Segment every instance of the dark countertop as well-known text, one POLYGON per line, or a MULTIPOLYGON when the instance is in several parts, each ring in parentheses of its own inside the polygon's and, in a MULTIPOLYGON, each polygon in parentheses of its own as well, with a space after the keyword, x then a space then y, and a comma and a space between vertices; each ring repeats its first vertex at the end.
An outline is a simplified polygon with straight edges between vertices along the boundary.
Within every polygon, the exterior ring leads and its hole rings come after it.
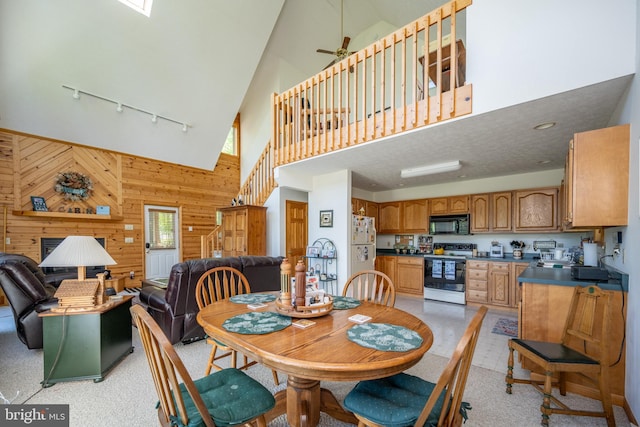
POLYGON ((628 274, 622 273, 612 268, 608 268, 609 272, 609 280, 606 282, 598 282, 591 280, 575 280, 571 275, 571 269, 563 268, 549 268, 537 267, 533 264, 521 273, 518 277, 519 282, 565 286, 581 286, 589 284, 595 284, 604 289, 618 291, 622 289, 628 292, 628 274))
MULTIPOLYGON (((506 262, 533 262, 535 254, 524 254, 524 257, 520 259, 515 259, 511 253, 505 253, 505 256, 501 258, 483 257, 475 257, 469 256, 465 258, 468 260, 481 260, 485 261, 506 262)), ((399 256, 411 256, 415 257, 434 256, 434 254, 418 253, 413 254, 407 253, 406 254, 400 253, 396 253, 394 249, 376 249, 376 255, 383 255, 390 256, 388 255, 399 256)), ((446 251, 444 255, 447 255, 446 251)))

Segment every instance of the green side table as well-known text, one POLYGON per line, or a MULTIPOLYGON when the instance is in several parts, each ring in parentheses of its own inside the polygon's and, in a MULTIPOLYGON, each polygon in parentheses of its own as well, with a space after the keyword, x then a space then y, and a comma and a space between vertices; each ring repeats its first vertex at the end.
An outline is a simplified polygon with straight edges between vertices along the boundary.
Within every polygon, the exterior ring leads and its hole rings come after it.
POLYGON ((132 296, 125 296, 121 301, 89 311, 77 312, 48 312, 39 314, 43 319, 44 378, 42 385, 48 387, 58 382, 91 379, 95 382, 101 382, 107 373, 129 354, 133 352, 132 339, 132 322, 130 312, 132 296))

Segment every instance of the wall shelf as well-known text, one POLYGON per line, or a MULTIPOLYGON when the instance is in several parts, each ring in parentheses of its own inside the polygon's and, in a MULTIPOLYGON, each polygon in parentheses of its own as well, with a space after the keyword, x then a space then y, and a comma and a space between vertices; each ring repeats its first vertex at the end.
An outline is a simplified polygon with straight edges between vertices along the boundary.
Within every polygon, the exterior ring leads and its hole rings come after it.
POLYGON ((79 213, 57 212, 34 211, 30 211, 12 210, 12 215, 44 219, 48 218, 64 220, 72 220, 81 221, 85 220, 106 221, 120 221, 124 219, 122 216, 114 215, 85 214, 79 213))

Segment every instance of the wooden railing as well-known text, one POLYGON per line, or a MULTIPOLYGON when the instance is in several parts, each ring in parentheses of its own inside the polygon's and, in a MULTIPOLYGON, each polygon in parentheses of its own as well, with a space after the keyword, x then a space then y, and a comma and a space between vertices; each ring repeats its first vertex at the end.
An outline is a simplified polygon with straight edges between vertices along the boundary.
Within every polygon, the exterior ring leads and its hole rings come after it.
POLYGON ((214 257, 215 253, 214 251, 222 251, 222 244, 220 236, 221 226, 217 225, 213 230, 213 231, 206 236, 201 236, 201 258, 209 258, 214 257))
POLYGON ((471 4, 471 0, 459 0, 448 3, 283 93, 272 97, 274 167, 393 135, 471 113, 471 85, 465 82, 466 53, 463 42, 456 30, 456 15, 471 4))
POLYGON ((471 113, 472 101, 472 86, 466 83, 466 52, 464 43, 457 35, 456 15, 471 4, 471 0, 457 0, 446 4, 281 94, 272 95, 273 136, 238 193, 245 204, 262 205, 277 186, 273 174, 274 167, 407 131, 471 113))

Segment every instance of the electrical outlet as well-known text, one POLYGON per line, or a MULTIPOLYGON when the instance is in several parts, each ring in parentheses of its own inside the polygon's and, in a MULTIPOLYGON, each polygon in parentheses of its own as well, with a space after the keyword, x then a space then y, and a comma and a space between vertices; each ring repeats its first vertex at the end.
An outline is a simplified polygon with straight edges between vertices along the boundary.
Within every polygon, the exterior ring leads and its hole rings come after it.
POLYGON ((10 237, 6 237, 5 242, 7 244, 11 244, 11 239, 10 237))
POLYGON ((134 271, 130 271, 130 279, 134 279, 135 275, 135 272, 134 271))
POLYGON ((132 237, 125 237, 124 242, 127 243, 134 243, 134 238, 132 237))
POLYGON ((124 230, 129 231, 135 230, 134 229, 134 228, 133 224, 125 224, 124 226, 124 230))

